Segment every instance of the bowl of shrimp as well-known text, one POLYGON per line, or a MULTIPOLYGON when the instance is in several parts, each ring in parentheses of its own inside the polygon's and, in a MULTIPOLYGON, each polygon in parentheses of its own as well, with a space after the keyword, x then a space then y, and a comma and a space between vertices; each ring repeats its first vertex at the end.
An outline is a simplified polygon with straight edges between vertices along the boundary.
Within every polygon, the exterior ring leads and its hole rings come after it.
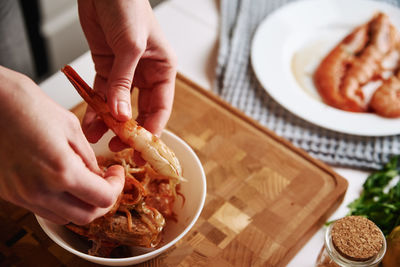
MULTIPOLYGON (((165 192, 171 186, 171 182, 163 183, 163 178, 158 175, 149 167, 125 167, 126 178, 125 185, 120 203, 111 216, 104 216, 91 222, 96 225, 92 227, 84 226, 70 226, 58 225, 40 217, 36 216, 38 222, 44 231, 53 241, 66 250, 86 260, 99 264, 113 266, 123 266, 141 263, 149 260, 164 252, 178 241, 182 239, 195 224, 203 208, 206 196, 206 178, 201 162, 190 146, 172 132, 165 130, 159 139, 172 151, 180 163, 183 177, 173 193, 169 194, 170 199, 160 204, 157 199, 169 198, 159 194, 151 200, 151 189, 156 183, 158 187, 157 192, 161 191, 165 192), (129 176, 136 177, 135 183, 127 183, 129 176), (138 200, 141 193, 147 201, 138 200), (142 193, 140 188, 145 188, 148 192, 142 193), (101 238, 97 240, 93 233, 101 238), (133 242, 124 243, 127 239, 133 242), (167 207, 172 207, 169 212, 167 207), (171 197, 174 201, 171 205, 171 197), (132 189, 135 193, 131 195, 132 189), (158 211, 152 207, 156 207, 158 211)), ((106 159, 115 158, 115 154, 108 150, 108 143, 113 134, 110 130, 93 147, 99 163, 106 159)), ((127 165, 126 152, 120 162, 127 165)))

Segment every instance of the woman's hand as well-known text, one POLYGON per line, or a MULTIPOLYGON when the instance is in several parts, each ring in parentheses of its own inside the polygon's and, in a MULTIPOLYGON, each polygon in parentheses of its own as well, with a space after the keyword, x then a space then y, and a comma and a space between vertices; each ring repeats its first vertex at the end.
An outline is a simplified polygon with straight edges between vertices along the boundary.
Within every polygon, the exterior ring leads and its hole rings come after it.
MULTIPOLYGON (((138 116, 137 120, 141 125, 154 134, 160 135, 167 122, 170 115, 173 100, 176 71, 176 60, 156 21, 151 8, 147 0, 134 1, 126 0, 78 0, 80 20, 90 48, 96 71, 94 89, 106 99, 112 114, 118 121, 125 121, 131 118, 131 110, 130 91, 134 86, 139 88, 138 116)), ((92 110, 88 109, 83 121, 83 129, 89 141, 96 142, 108 129, 92 110)), ((109 147, 113 148, 111 142, 109 147)))
POLYGON ((58 224, 64 224, 70 222, 77 224, 86 224, 96 218, 105 214, 115 202, 123 187, 124 181, 124 172, 122 166, 112 166, 104 175, 99 168, 94 153, 86 139, 83 133, 78 120, 72 113, 62 108, 44 94, 36 84, 25 76, 0 66, 0 194, 2 198, 15 204, 26 208, 37 214, 58 224))

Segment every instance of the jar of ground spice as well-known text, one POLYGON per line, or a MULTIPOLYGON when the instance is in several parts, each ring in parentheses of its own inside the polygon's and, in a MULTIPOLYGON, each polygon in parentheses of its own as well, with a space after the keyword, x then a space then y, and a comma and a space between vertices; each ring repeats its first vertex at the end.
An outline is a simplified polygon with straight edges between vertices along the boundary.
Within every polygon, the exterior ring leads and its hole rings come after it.
POLYGON ((325 243, 317 259, 316 266, 319 267, 346 267, 351 266, 368 267, 377 266, 382 259, 386 251, 386 242, 385 237, 380 229, 371 221, 366 218, 359 216, 347 216, 332 223, 327 229, 325 237, 325 243))

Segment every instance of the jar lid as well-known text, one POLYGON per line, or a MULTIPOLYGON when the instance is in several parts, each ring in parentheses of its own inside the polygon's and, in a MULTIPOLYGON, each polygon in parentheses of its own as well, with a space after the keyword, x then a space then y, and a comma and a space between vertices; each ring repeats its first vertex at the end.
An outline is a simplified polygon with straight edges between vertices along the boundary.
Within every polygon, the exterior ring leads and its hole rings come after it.
POLYGON ((366 261, 376 256, 382 248, 384 241, 384 237, 378 227, 371 221, 364 217, 358 216, 348 216, 336 221, 333 225, 331 231, 331 236, 333 245, 338 252, 345 258, 355 261, 366 261))

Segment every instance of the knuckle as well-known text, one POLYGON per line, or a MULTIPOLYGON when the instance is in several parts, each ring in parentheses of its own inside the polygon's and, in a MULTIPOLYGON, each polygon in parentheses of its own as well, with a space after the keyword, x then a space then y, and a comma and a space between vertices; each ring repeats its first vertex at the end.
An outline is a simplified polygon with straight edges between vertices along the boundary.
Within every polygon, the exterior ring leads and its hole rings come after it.
POLYGON ((133 48, 133 51, 132 52, 137 55, 139 55, 143 54, 143 53, 146 49, 146 42, 142 41, 144 42, 136 42, 133 48))
POLYGON ((32 192, 29 196, 29 201, 33 202, 31 203, 38 205, 36 206, 44 207, 48 205, 48 198, 47 198, 45 193, 34 191, 36 192, 32 192))
POLYGON ((111 82, 110 87, 111 88, 110 93, 117 95, 122 94, 126 95, 129 94, 131 87, 132 84, 131 79, 130 77, 119 77, 111 82))
POLYGON ((136 56, 139 55, 143 54, 143 53, 146 49, 146 42, 144 41, 137 40, 135 41, 131 41, 130 44, 130 49, 132 54, 136 56))
POLYGON ((134 56, 136 56, 140 55, 146 50, 147 40, 144 38, 137 37, 136 39, 129 39, 125 44, 130 51, 134 56))
POLYGON ((76 183, 75 179, 71 178, 71 176, 66 173, 68 172, 64 172, 64 174, 61 174, 59 179, 60 185, 65 191, 70 192, 75 190, 76 186, 77 183, 76 183))
POLYGON ((23 186, 19 188, 17 197, 19 198, 21 202, 33 204, 33 205, 41 207, 45 207, 48 203, 48 198, 49 192, 45 189, 48 185, 46 185, 42 183, 36 185, 30 186, 23 186))
POLYGON ((74 131, 80 131, 81 128, 80 123, 80 122, 77 116, 70 112, 67 113, 66 119, 70 128, 74 131))
POLYGON ((28 76, 21 74, 18 73, 17 86, 22 89, 27 88, 28 88, 34 84, 34 83, 28 76))
POLYGON ((64 189, 65 191, 69 191, 73 190, 76 186, 76 181, 72 178, 74 177, 71 173, 70 169, 67 164, 61 163, 60 163, 57 170, 58 174, 58 177, 57 182, 60 188, 64 189))
POLYGON ((145 51, 147 43, 147 36, 143 34, 137 34, 135 38, 131 38, 126 35, 125 36, 121 30, 120 34, 115 36, 114 39, 114 43, 112 46, 116 48, 116 53, 126 54, 126 52, 130 52, 128 53, 131 54, 136 57, 136 56, 140 55, 145 51))
POLYGON ((30 202, 36 204, 39 202, 39 195, 36 190, 33 190, 29 188, 25 187, 20 187, 18 191, 19 191, 19 198, 24 202, 30 202))

